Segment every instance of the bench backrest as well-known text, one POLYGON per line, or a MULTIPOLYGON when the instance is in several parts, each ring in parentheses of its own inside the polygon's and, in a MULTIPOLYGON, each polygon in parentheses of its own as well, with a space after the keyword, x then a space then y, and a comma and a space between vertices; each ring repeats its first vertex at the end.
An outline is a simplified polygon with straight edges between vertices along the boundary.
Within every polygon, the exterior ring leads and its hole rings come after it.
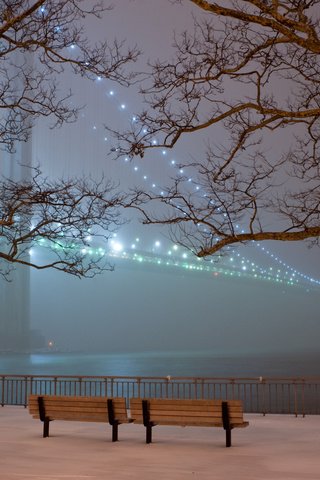
MULTIPOLYGON (((160 399, 146 399, 148 403, 148 409, 150 417, 150 421, 160 425, 167 425, 212 426, 223 426, 222 404, 222 400, 204 400, 160 399)), ((242 402, 238 400, 227 400, 230 425, 232 428, 244 424, 242 402)), ((143 423, 143 414, 142 401, 145 399, 132 398, 130 401, 130 415, 135 423, 143 423)))
MULTIPOLYGON (((46 416, 51 420, 74 420, 81 421, 104 422, 108 422, 108 398, 104 397, 54 396, 48 395, 29 395, 29 411, 33 418, 40 418, 38 398, 42 397, 44 404, 46 416)), ((124 422, 128 421, 125 398, 113 398, 113 405, 114 415, 120 422, 124 422)))

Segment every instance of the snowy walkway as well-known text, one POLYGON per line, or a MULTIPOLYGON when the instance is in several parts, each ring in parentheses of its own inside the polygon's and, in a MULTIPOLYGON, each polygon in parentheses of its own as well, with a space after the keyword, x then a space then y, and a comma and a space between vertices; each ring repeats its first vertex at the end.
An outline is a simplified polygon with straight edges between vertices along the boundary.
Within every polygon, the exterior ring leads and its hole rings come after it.
POLYGON ((100 424, 54 421, 50 427, 50 438, 42 439, 42 424, 32 418, 24 407, 7 407, 0 408, 0 480, 57 480, 61 479, 114 480, 186 480, 190 479, 215 480, 320 480, 320 416, 297 418, 291 416, 269 415, 265 417, 258 415, 244 415, 251 424, 247 428, 234 430, 232 435, 233 447, 225 449, 225 434, 222 429, 198 428, 154 427, 153 436, 154 444, 145 445, 145 432, 143 426, 123 425, 119 427, 119 443, 111 443, 111 426, 100 424))

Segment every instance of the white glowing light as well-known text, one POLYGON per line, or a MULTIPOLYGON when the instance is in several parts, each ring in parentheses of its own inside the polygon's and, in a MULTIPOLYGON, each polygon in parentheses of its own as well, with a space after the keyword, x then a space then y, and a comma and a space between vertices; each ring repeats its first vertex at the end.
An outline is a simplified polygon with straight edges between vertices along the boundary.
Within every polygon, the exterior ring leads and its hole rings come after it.
POLYGON ((112 90, 110 90, 109 93, 110 96, 113 96, 114 95, 114 91, 112 90))
POLYGON ((126 109, 126 105, 125 104, 121 104, 121 108, 122 110, 126 109))
POLYGON ((112 250, 117 253, 118 253, 122 252, 123 248, 124 248, 122 243, 121 245, 121 243, 116 241, 112 241, 111 244, 112 250))
POLYGON ((154 247, 158 247, 157 248, 161 246, 161 245, 160 241, 156 241, 154 245, 156 246, 154 247))

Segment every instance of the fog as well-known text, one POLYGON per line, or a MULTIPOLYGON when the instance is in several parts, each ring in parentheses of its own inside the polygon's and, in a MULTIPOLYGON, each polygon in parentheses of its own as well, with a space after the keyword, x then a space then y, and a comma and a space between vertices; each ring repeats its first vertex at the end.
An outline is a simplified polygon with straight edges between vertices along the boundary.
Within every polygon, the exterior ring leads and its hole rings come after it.
MULTIPOLYGON (((186 273, 178 269, 134 264, 115 259, 115 271, 107 272, 92 279, 79 280, 54 271, 30 271, 30 325, 44 336, 45 346, 58 351, 115 352, 168 351, 186 350, 222 353, 243 353, 313 351, 318 349, 320 329, 319 322, 319 287, 312 290, 245 278, 233 279, 222 276, 216 278, 206 273, 186 273)), ((54 131, 49 130, 47 122, 38 123, 33 134, 33 164, 40 164, 45 174, 52 176, 90 174, 97 177, 103 173, 119 182, 124 191, 145 175, 159 185, 171 174, 169 163, 170 158, 181 158, 198 153, 203 141, 198 137, 199 144, 192 139, 184 139, 176 150, 164 158, 157 152, 143 160, 137 159, 129 164, 122 161, 117 162, 107 155, 111 145, 103 127, 104 123, 123 125, 139 106, 135 90, 122 88, 105 81, 90 82, 66 76, 63 80, 66 87, 73 89, 76 101, 85 106, 76 125, 70 125, 54 131), (111 88, 115 95, 110 96, 111 88)), ((98 37, 107 33, 110 38, 115 34, 141 46, 147 56, 159 56, 170 48, 172 31, 191 25, 193 8, 186 2, 179 6, 164 0, 140 0, 135 1, 117 0, 115 10, 108 14, 104 23, 89 24, 88 29, 98 37)), ((269 245, 267 247, 287 264, 308 275, 318 278, 320 269, 319 249, 308 250, 306 245, 269 245)), ((165 230, 143 227, 135 219, 118 232, 118 238, 128 246, 138 237, 151 246, 158 239, 165 244, 168 235, 165 230)), ((246 255, 249 259, 253 252, 248 248, 246 255)))
POLYGON ((177 272, 125 265, 118 265, 115 271, 89 280, 79 280, 65 277, 61 280, 61 274, 52 272, 32 272, 32 318, 33 326, 40 329, 56 348, 68 351, 129 352, 156 351, 208 351, 219 354, 287 352, 317 350, 319 337, 318 312, 319 294, 306 292, 295 288, 279 288, 260 281, 219 279, 203 274, 189 273, 185 275, 177 272))

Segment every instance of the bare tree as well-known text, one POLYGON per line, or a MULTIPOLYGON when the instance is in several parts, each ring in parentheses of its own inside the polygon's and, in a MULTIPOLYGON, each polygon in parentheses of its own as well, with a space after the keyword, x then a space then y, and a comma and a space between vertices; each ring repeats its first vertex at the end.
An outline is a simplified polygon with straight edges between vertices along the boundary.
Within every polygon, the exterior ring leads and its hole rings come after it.
POLYGON ((127 64, 136 60, 138 52, 135 47, 125 50, 124 45, 116 41, 112 43, 102 42, 91 45, 85 34, 83 22, 89 15, 99 17, 104 13, 103 2, 86 2, 82 0, 54 0, 49 2, 44 0, 33 1, 27 0, 7 0, 0 4, 0 61, 0 107, 1 111, 0 130, 0 142, 12 151, 16 140, 26 140, 35 119, 39 117, 52 117, 54 126, 76 120, 77 110, 70 101, 71 92, 63 94, 59 88, 58 77, 65 69, 72 69, 74 73, 90 78, 103 77, 125 84, 129 84, 131 76, 125 69, 127 64), (29 53, 33 58, 32 64, 27 61, 29 53))
MULTIPOLYGON (((109 8, 104 6, 105 1, 63 0, 4 0, 0 5, 0 145, 10 153, 15 152, 18 142, 27 142, 36 119, 47 117, 52 118, 52 127, 77 120, 78 109, 71 101, 71 91, 65 92, 59 83, 59 75, 66 71, 92 79, 103 77, 125 85, 129 84, 134 76, 126 67, 136 60, 139 53, 136 47, 127 48, 123 42, 90 42, 85 33, 85 22, 88 17, 102 17, 109 8)), ((120 222, 118 208, 124 196, 109 182, 80 179, 75 181, 63 180, 52 182, 42 177, 38 169, 31 170, 30 178, 21 181, 14 178, 0 180, 0 243, 1 273, 6 275, 12 266, 18 263, 42 269, 51 267, 78 276, 91 276, 103 269, 103 262, 84 254, 90 229, 106 238, 120 222), (49 258, 37 261, 27 254, 34 245, 38 245, 46 244, 50 252, 49 258)))
POLYGON ((154 148, 172 148, 192 133, 195 142, 202 144, 204 134, 208 135, 206 153, 189 161, 188 165, 179 165, 179 172, 172 184, 157 194, 136 190, 131 204, 142 211, 144 223, 171 224, 175 240, 191 248, 200 256, 209 256, 229 245, 259 240, 298 241, 308 239, 312 243, 319 244, 320 232, 320 45, 319 0, 233 0, 216 3, 202 0, 188 0, 199 8, 192 33, 185 31, 174 39, 175 55, 169 60, 159 60, 150 65, 148 80, 140 87, 146 106, 127 132, 113 132, 116 138, 114 150, 119 155, 143 155, 154 148), (157 215, 149 204, 154 201, 167 207, 164 215, 157 215))
POLYGON ((0 259, 4 260, 0 265, 0 274, 7 277, 13 264, 20 264, 40 269, 51 268, 80 277, 90 277, 112 267, 106 259, 105 250, 105 244, 109 237, 122 222, 119 209, 124 197, 118 193, 114 193, 115 187, 111 182, 102 180, 98 182, 91 179, 81 179, 51 181, 43 177, 38 169, 33 169, 33 174, 31 180, 18 183, 9 179, 0 181, 0 259), (92 239, 96 242, 96 246, 92 245, 92 239), (31 254, 35 246, 37 251, 31 254))

